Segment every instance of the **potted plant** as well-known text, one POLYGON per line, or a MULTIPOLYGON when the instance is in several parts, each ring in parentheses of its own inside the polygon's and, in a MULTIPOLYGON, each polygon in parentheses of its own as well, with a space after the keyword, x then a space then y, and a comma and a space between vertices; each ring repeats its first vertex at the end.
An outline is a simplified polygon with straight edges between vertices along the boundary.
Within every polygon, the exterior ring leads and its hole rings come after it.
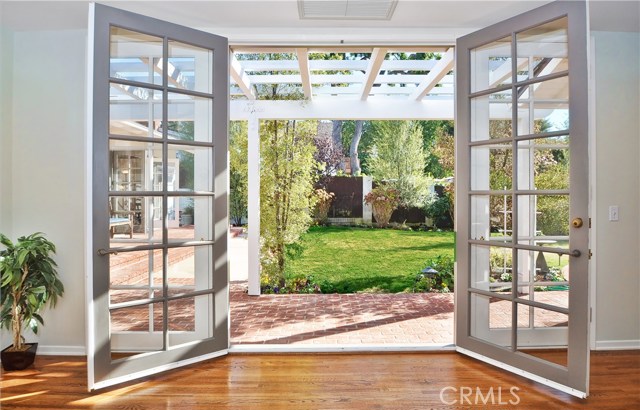
POLYGON ((64 287, 58 276, 56 263, 51 257, 56 251, 55 245, 46 239, 42 233, 38 232, 28 236, 19 237, 15 244, 4 235, 0 233, 0 242, 6 249, 0 251, 0 326, 12 330, 13 344, 1 351, 1 359, 4 370, 21 370, 31 365, 34 361, 38 343, 26 344, 22 333, 27 327, 37 334, 39 324, 44 324, 40 312, 48 305, 53 306, 57 303, 58 297, 63 295, 64 287))

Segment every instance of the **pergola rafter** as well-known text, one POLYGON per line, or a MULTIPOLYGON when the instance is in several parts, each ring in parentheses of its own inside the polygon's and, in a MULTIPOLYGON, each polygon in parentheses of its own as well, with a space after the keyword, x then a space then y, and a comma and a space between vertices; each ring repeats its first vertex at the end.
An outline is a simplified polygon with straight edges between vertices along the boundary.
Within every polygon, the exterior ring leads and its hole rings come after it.
POLYGON ((245 72, 242 66, 233 53, 231 54, 229 71, 231 76, 233 80, 238 86, 242 91, 247 98, 251 100, 255 100, 256 98, 251 86, 251 81, 249 77, 245 72))
POLYGON ((311 100, 312 98, 312 93, 311 78, 309 66, 308 51, 306 48, 297 48, 296 53, 298 60, 300 74, 303 91, 306 99, 311 100))
POLYGON ((416 100, 420 100, 434 88, 448 73, 453 68, 454 62, 454 48, 450 48, 442 57, 429 73, 424 80, 409 97, 409 99, 416 100))
POLYGON ((365 73, 365 79, 362 86, 362 90, 360 98, 363 101, 367 99, 376 79, 377 78, 387 53, 387 49, 383 48, 375 48, 372 53, 369 62, 368 66, 365 73))

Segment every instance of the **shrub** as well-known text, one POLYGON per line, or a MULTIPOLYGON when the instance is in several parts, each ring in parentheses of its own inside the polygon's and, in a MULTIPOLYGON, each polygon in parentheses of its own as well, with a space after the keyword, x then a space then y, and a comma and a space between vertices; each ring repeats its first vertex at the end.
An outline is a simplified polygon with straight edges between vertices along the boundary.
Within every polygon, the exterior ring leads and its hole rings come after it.
POLYGON ((321 189, 316 189, 314 194, 316 197, 316 205, 314 211, 314 218, 317 224, 322 225, 326 224, 328 217, 328 213, 335 196, 333 192, 328 192, 324 189, 320 188, 321 189))
POLYGON ((454 290, 454 260, 450 257, 446 255, 439 255, 428 260, 426 265, 437 271, 437 273, 433 275, 429 275, 421 273, 416 277, 416 281, 414 285, 414 292, 422 292, 426 291, 447 293, 454 290))
POLYGON ((373 215, 375 218, 379 227, 383 227, 387 226, 393 212, 398 206, 400 203, 400 197, 398 191, 386 185, 379 185, 366 195, 364 199, 365 203, 370 204, 372 207, 373 215))

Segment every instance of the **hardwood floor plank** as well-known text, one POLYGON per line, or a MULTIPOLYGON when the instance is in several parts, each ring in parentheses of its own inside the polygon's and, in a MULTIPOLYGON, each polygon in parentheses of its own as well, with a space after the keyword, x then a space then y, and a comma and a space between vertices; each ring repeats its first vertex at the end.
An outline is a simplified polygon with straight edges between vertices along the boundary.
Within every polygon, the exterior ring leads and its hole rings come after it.
POLYGON ((248 409, 252 410, 269 409, 347 409, 364 410, 387 409, 521 409, 525 410, 554 409, 592 409, 605 410, 640 409, 640 351, 592 353, 591 394, 587 400, 581 400, 467 357, 453 353, 341 354, 234 354, 93 393, 86 392, 86 365, 85 358, 38 356, 34 368, 15 372, 3 372, 0 381, 0 409, 145 409, 248 409))

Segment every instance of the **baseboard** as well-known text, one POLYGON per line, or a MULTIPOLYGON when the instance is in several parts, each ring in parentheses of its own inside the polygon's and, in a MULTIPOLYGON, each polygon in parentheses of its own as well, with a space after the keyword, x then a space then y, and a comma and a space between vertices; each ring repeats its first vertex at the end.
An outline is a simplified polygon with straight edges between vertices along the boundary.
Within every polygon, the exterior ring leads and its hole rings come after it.
POLYGON ((48 355, 71 356, 86 356, 86 348, 83 346, 63 346, 43 345, 39 344, 37 354, 42 355, 48 355))
POLYGON ((595 350, 636 350, 640 349, 640 340, 613 340, 609 341, 605 340, 603 341, 596 341, 595 346, 595 350))
POLYGON ((436 352, 455 351, 455 345, 451 344, 437 344, 432 344, 329 344, 233 344, 229 349, 229 353, 330 353, 374 353, 378 352, 383 353, 410 352, 436 352))

